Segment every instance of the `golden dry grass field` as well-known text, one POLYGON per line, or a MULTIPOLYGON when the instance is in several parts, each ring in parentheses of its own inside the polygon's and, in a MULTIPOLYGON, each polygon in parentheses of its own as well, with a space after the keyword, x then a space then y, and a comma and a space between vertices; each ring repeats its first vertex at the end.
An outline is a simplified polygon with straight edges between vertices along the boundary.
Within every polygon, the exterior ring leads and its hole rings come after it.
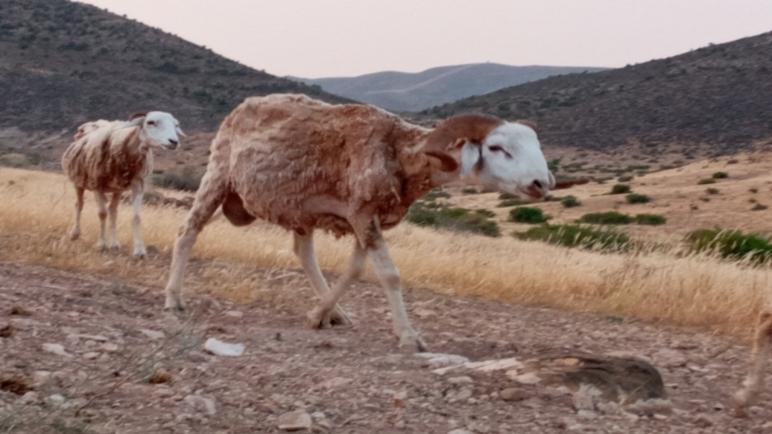
MULTIPOLYGON (((521 241, 506 235, 494 238, 431 230, 404 223, 387 234, 393 256, 401 270, 405 287, 426 287, 442 293, 487 297, 507 302, 550 306, 573 311, 592 311, 678 325, 700 326, 708 330, 742 336, 750 334, 750 327, 765 300, 772 297, 770 271, 705 255, 683 255, 675 242, 670 249, 629 253, 603 253, 521 241)), ((95 251, 98 223, 93 198, 88 194, 83 216, 83 234, 80 241, 70 242, 65 235, 73 220, 73 190, 64 177, 58 174, 0 167, 0 260, 92 273, 158 288, 158 305, 160 310, 171 244, 186 211, 178 208, 146 206, 142 213, 146 244, 156 246, 160 253, 140 262, 129 257, 129 208, 123 205, 119 213, 119 236, 123 246, 121 253, 103 254, 95 251)), ((562 211, 558 202, 538 204, 562 222, 590 210, 617 208, 623 211, 647 212, 652 209, 667 215, 671 222, 664 226, 634 230, 665 234, 682 234, 687 228, 717 224, 748 229, 770 230, 769 211, 750 212, 748 198, 758 196, 761 203, 770 198, 771 158, 749 154, 728 167, 725 161, 699 163, 634 179, 633 190, 650 194, 656 200, 646 205, 620 205, 620 197, 603 195, 611 184, 591 184, 560 192, 578 196, 585 205, 562 211), (716 184, 722 194, 712 196, 710 203, 697 200, 706 186, 696 186, 697 180, 718 169, 730 171, 730 178, 716 184), (757 193, 748 192, 748 188, 759 188, 757 193)), ((281 279, 288 269, 300 268, 291 250, 291 236, 281 228, 259 223, 246 228, 234 228, 219 216, 203 232, 193 252, 197 260, 186 282, 187 293, 209 292, 241 302, 280 296, 282 285, 307 285, 304 280, 281 279)), ((317 241, 318 256, 325 271, 341 272, 353 241, 321 235, 317 241)), ((456 195, 451 199, 466 206, 491 208, 497 197, 493 194, 456 195)))

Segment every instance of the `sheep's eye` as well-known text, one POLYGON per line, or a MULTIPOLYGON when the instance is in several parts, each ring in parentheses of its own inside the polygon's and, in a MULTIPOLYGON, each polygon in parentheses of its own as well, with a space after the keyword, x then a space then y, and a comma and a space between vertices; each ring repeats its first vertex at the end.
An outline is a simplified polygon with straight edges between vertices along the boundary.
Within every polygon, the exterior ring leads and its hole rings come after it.
POLYGON ((488 148, 492 152, 500 152, 504 154, 507 158, 511 159, 512 155, 507 151, 505 149, 498 145, 493 145, 488 148))
POLYGON ((147 125, 151 126, 155 126, 156 125, 156 121, 150 120, 147 123, 147 125))

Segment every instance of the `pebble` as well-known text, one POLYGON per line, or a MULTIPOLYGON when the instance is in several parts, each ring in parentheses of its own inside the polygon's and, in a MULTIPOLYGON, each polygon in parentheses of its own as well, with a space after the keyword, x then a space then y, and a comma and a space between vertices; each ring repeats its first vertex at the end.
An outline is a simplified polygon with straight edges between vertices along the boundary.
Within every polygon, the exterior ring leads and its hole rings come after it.
POLYGON ((428 365, 432 367, 445 367, 461 365, 469 362, 469 359, 463 356, 453 354, 435 353, 417 353, 416 356, 427 360, 428 365))
POLYGON ((99 357, 101 353, 97 352, 86 352, 88 353, 84 353, 82 357, 87 360, 93 360, 99 357))
POLYGON ((65 357, 72 357, 72 355, 65 350, 63 346, 59 344, 49 343, 44 343, 42 346, 43 350, 51 353, 65 357))
POLYGON ((521 401, 527 399, 529 394, 523 390, 518 388, 505 388, 499 392, 500 398, 505 401, 521 401))
POLYGON ((118 345, 114 344, 115 343, 106 342, 101 345, 101 349, 107 352, 115 352, 119 349, 118 345))
POLYGON ((474 434, 473 432, 463 428, 457 428, 459 429, 454 429, 448 432, 447 434, 474 434))
POLYGON ((231 356, 229 357, 241 356, 243 353, 245 348, 244 344, 236 343, 237 344, 223 342, 215 338, 208 338, 204 345, 205 349, 213 354, 221 356, 231 356))
POLYGON ((47 401, 52 405, 57 406, 62 405, 66 400, 66 399, 63 395, 59 394, 53 394, 47 397, 47 401))
POLYGON ((162 339, 166 336, 165 335, 162 331, 158 331, 149 329, 142 329, 138 330, 144 335, 149 338, 154 340, 158 340, 162 339))
POLYGON ((660 365, 664 367, 670 368, 681 367, 687 365, 687 359, 682 353, 682 352, 666 348, 656 351, 651 357, 660 365))
POLYGON ((240 311, 234 310, 230 310, 225 312, 225 315, 230 317, 237 318, 241 318, 243 315, 244 314, 240 311))
POLYGON ((458 376, 454 377, 451 377, 447 379, 448 382, 452 384, 469 384, 473 383, 473 379, 471 377, 467 376, 458 376))
POLYGON ((187 395, 183 400, 194 409, 199 412, 212 416, 216 413, 216 406, 214 400, 200 395, 187 395))
POLYGON ((307 430, 311 429, 312 423, 312 418, 305 410, 297 410, 291 412, 285 413, 279 416, 277 420, 277 425, 279 429, 286 431, 292 431, 307 430))

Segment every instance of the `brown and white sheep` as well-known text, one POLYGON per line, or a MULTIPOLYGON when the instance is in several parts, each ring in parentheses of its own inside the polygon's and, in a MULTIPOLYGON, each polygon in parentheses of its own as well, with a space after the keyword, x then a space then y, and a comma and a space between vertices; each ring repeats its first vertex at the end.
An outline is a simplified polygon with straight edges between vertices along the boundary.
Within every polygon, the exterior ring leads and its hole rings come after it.
POLYGON ((225 216, 236 226, 245 225, 260 217, 294 232, 294 250, 321 301, 307 316, 314 327, 349 321, 337 302, 352 280, 361 273, 366 257, 371 259, 375 272, 385 289, 391 307, 394 330, 402 345, 424 351, 425 345, 409 323, 401 292, 399 274, 388 252, 381 232, 398 224, 414 201, 433 188, 460 179, 482 181, 504 191, 524 194, 536 199, 544 197, 554 183, 541 150, 535 131, 527 126, 481 115, 463 115, 448 119, 432 130, 409 124, 392 114, 368 105, 330 105, 302 95, 280 94, 246 99, 224 120, 212 144, 209 162, 193 205, 177 236, 166 292, 165 308, 183 310, 181 290, 185 267, 198 234, 221 204, 225 216), (314 256, 313 232, 316 228, 326 230, 338 236, 353 233, 356 239, 348 269, 331 291, 314 256))
POLYGON ((84 191, 93 190, 98 205, 101 230, 97 246, 100 250, 118 247, 116 232, 117 210, 123 191, 130 189, 133 209, 133 254, 138 257, 146 256, 146 252, 140 225, 140 211, 144 189, 145 179, 151 172, 153 159, 152 148, 176 149, 179 142, 179 123, 171 114, 163 112, 152 112, 135 116, 131 121, 109 121, 101 120, 85 123, 78 128, 76 139, 66 150, 62 158, 62 168, 76 188, 75 222, 69 236, 73 240, 78 239, 81 233, 80 224, 84 191), (110 228, 109 238, 105 228, 109 210, 110 228), (107 194, 112 195, 108 207, 107 194))
POLYGON ((765 383, 764 378, 766 374, 767 366, 772 355, 772 305, 767 305, 769 306, 760 313, 754 335, 750 366, 748 374, 744 382, 743 387, 735 396, 739 412, 743 414, 743 408, 753 403, 758 394, 762 389, 765 383))

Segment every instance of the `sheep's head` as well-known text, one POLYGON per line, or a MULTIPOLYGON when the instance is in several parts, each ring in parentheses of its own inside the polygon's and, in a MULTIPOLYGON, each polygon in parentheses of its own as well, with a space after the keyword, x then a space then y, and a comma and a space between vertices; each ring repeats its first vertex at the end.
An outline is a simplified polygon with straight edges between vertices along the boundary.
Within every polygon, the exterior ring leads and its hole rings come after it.
POLYGON ((542 199, 555 185, 555 179, 549 170, 533 125, 526 122, 508 122, 493 117, 477 115, 462 115, 447 120, 436 129, 427 147, 427 154, 443 161, 443 170, 457 172, 462 180, 478 181, 502 191, 527 196, 533 199, 542 199), (436 151, 437 145, 445 142, 444 150, 436 151))
POLYGON ((136 114, 131 117, 130 126, 141 126, 141 138, 151 146, 172 150, 176 149, 179 144, 179 136, 185 136, 179 125, 179 121, 170 114, 165 112, 155 111, 144 114, 136 114))

